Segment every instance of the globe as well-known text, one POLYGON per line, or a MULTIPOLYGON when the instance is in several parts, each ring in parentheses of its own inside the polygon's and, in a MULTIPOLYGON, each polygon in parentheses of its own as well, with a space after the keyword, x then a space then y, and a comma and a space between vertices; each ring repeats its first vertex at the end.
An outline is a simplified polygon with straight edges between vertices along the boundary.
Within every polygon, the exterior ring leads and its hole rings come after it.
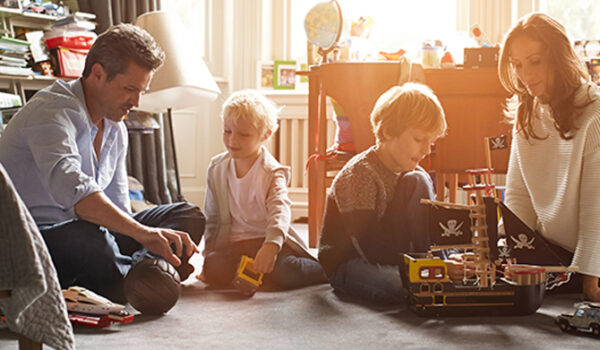
POLYGON ((339 41, 344 29, 344 23, 340 7, 337 1, 323 1, 325 2, 318 3, 308 11, 304 21, 304 26, 307 37, 310 42, 323 50, 330 50, 339 41))

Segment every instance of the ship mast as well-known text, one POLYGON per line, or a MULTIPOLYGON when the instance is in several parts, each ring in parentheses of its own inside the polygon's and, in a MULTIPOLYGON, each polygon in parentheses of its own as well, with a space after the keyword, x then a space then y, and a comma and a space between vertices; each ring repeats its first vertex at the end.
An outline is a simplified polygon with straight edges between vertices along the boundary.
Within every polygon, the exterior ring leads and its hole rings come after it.
POLYGON ((491 182, 491 175, 493 171, 490 167, 485 169, 466 170, 469 180, 469 184, 462 187, 469 193, 469 198, 473 193, 475 196, 475 205, 471 206, 471 212, 469 216, 471 219, 471 227, 474 258, 475 274, 477 278, 477 282, 480 287, 490 287, 494 285, 496 278, 496 271, 494 263, 491 261, 490 254, 486 208, 483 197, 484 193, 488 195, 493 194, 494 185, 491 182), (479 182, 475 181, 479 175, 479 182))

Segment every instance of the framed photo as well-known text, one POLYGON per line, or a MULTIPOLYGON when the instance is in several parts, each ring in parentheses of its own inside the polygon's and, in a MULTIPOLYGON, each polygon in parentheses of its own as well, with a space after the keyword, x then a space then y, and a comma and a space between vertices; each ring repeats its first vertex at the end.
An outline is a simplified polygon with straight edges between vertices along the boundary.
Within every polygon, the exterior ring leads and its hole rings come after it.
POLYGON ((296 61, 282 61, 278 60, 274 62, 274 74, 273 87, 276 89, 294 89, 296 80, 296 61))
POLYGON ((1 0, 0 3, 0 7, 10 8, 15 9, 20 9, 20 0, 1 0))
POLYGON ((262 89, 273 89, 274 85, 273 83, 274 79, 274 65, 273 61, 258 61, 257 66, 257 88, 262 89))

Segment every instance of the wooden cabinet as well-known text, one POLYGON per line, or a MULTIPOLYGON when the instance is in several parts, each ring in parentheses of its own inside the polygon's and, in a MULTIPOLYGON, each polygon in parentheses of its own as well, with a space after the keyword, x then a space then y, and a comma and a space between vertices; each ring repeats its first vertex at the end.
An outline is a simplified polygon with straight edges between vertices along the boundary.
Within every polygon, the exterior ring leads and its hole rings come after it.
MULTIPOLYGON (((495 68, 482 68, 478 69, 454 69, 450 70, 436 69, 425 69, 426 84, 431 87, 438 97, 445 112, 448 126, 447 135, 436 142, 435 150, 431 157, 431 169, 437 172, 448 173, 462 173, 467 169, 482 168, 486 166, 485 150, 483 141, 484 137, 496 137, 502 135, 510 135, 511 127, 505 120, 503 113, 504 104, 508 95, 501 85, 495 68)), ((492 165, 497 173, 506 173, 509 153, 508 148, 492 152, 492 165)))
MULTIPOLYGON (((315 247, 318 243, 328 182, 327 172, 335 167, 325 158, 327 128, 325 103, 327 96, 334 98, 344 109, 350 120, 357 152, 361 152, 374 144, 369 117, 376 100, 384 91, 397 84, 400 78, 400 64, 393 62, 338 62, 324 65, 311 67, 309 75, 309 106, 308 155, 317 154, 316 159, 310 163, 308 170, 308 181, 309 245, 315 247)), ((445 112, 448 125, 447 135, 436 143, 434 155, 424 160, 422 165, 436 174, 438 195, 446 181, 450 181, 451 193, 458 181, 457 175, 467 169, 486 167, 484 138, 510 134, 511 126, 503 122, 503 105, 508 95, 499 82, 495 68, 482 68, 480 69, 425 69, 426 84, 430 86, 439 98, 445 112)), ((492 153, 492 164, 498 173, 507 172, 509 148, 492 153)))

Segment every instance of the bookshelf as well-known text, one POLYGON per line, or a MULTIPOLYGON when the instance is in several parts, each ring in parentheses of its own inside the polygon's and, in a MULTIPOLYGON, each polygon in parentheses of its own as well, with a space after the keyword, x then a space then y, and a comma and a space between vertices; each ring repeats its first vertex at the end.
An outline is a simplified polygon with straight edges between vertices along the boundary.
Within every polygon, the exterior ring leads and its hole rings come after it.
MULTIPOLYGON (((15 37, 16 28, 24 28, 40 30, 50 30, 52 23, 60 18, 43 14, 24 12, 20 9, 14 8, 0 7, 0 36, 15 37)), ((18 95, 21 97, 23 104, 27 101, 28 91, 36 91, 49 85, 57 79, 57 77, 32 75, 25 76, 0 74, 0 90, 18 95)))

